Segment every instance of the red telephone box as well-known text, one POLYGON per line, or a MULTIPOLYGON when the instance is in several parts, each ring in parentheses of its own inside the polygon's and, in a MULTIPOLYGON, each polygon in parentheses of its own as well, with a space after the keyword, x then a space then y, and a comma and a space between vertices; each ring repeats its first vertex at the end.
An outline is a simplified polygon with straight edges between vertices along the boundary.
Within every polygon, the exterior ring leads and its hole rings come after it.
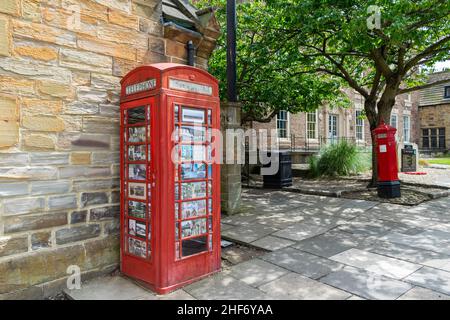
POLYGON ((217 80, 205 71, 190 66, 168 63, 161 63, 136 68, 122 79, 121 100, 121 271, 126 275, 142 281, 158 293, 163 294, 220 270, 221 261, 220 232, 220 165, 213 162, 212 129, 220 129, 220 109, 217 80))
POLYGON ((383 122, 375 129, 373 131, 376 142, 378 177, 378 196, 384 198, 395 198, 401 196, 400 188, 400 184, 398 176, 398 166, 396 144, 395 138, 396 128, 387 125, 383 122))

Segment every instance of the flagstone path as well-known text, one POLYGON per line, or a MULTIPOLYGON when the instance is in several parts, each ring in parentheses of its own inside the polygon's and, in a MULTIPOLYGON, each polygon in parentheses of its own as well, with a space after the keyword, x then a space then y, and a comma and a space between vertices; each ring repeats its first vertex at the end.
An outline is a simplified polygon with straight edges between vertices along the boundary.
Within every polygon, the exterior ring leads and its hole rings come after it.
POLYGON ((227 240, 267 250, 266 254, 232 266, 215 275, 187 286, 166 296, 159 296, 142 289, 128 279, 117 277, 103 277, 84 284, 80 290, 68 290, 65 294, 74 299, 234 299, 386 299, 450 299, 450 197, 441 198, 412 207, 357 200, 298 194, 285 191, 275 191, 256 189, 245 189, 243 195, 243 213, 222 219, 222 237, 227 240))

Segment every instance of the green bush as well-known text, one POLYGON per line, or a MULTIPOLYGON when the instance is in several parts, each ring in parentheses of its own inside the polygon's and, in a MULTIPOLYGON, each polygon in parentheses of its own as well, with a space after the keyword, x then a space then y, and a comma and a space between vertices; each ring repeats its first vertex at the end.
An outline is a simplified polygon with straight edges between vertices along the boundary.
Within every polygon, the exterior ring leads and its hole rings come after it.
POLYGON ((310 157, 309 161, 310 167, 310 177, 329 176, 346 176, 361 173, 370 169, 371 163, 371 153, 363 152, 355 145, 346 141, 342 141, 335 144, 331 144, 322 149, 318 155, 310 157))

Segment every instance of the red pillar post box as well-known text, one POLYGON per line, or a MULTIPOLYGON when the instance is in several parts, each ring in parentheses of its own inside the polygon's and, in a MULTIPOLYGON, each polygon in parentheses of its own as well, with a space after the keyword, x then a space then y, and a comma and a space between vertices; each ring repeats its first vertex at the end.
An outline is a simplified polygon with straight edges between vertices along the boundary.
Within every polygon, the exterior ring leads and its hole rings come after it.
POLYGON ((220 270, 221 259, 220 236, 220 165, 213 162, 212 131, 220 128, 220 111, 217 80, 205 71, 189 66, 167 63, 162 63, 137 68, 128 73, 121 82, 121 271, 126 275, 141 281, 158 293, 163 294, 220 270))
POLYGON ((398 177, 398 167, 395 134, 397 129, 382 122, 377 128, 373 130, 374 135, 376 142, 376 148, 378 163, 377 161, 378 175, 378 196, 384 198, 395 198, 401 196, 400 187, 400 183, 398 177))

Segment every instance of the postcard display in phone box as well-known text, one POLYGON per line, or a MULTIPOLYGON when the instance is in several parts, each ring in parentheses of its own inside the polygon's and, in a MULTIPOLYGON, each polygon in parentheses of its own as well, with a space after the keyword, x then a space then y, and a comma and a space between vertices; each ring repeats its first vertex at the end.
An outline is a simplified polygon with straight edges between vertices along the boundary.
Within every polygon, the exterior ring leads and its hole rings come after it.
POLYGON ((220 167, 212 161, 214 151, 212 134, 214 129, 220 129, 220 111, 217 80, 205 71, 193 67, 169 63, 163 63, 139 67, 128 73, 121 82, 121 271, 126 275, 141 281, 158 293, 164 294, 220 270, 220 167))

